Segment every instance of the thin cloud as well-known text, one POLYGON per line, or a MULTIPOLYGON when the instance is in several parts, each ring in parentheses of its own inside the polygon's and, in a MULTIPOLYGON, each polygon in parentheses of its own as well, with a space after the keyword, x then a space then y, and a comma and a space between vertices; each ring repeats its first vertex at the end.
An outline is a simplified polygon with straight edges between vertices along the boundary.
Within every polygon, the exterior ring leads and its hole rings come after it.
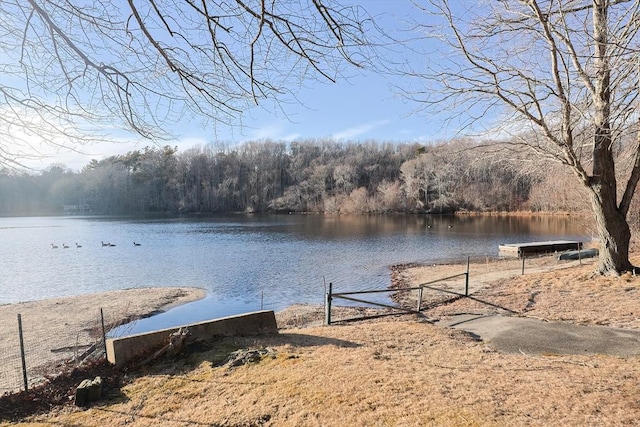
POLYGON ((301 137, 301 134, 298 133, 286 132, 289 131, 279 124, 271 124, 273 125, 268 125, 255 129, 245 140, 262 140, 269 139, 273 140, 290 142, 301 137))
POLYGON ((278 124, 272 124, 253 129, 248 135, 248 139, 253 140, 270 139, 274 139, 282 133, 282 127, 278 124))
POLYGON ((354 139, 368 133, 375 129, 383 126, 389 123, 389 120, 381 120, 369 122, 340 131, 331 135, 332 138, 337 140, 350 139, 354 139))

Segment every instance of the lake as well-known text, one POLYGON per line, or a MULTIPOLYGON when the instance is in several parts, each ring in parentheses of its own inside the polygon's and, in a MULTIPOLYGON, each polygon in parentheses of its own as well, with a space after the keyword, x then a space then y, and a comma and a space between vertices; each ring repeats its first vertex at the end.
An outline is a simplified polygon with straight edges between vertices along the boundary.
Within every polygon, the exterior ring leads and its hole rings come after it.
MULTIPOLYGON (((209 217, 147 218, 95 217, 42 217, 0 218, 0 304, 100 292, 134 287, 187 286, 205 288, 209 294, 204 300, 174 309, 152 320, 153 327, 164 327, 262 309, 280 310, 294 303, 322 304, 327 283, 332 282, 336 292, 387 288, 391 282, 389 266, 400 263, 434 263, 444 261, 465 261, 467 257, 498 256, 498 244, 563 239, 587 241, 588 237, 582 233, 581 223, 566 217, 514 217, 411 215, 387 216, 259 215, 222 215, 209 217)), ((149 327, 141 325, 139 331, 149 327)))

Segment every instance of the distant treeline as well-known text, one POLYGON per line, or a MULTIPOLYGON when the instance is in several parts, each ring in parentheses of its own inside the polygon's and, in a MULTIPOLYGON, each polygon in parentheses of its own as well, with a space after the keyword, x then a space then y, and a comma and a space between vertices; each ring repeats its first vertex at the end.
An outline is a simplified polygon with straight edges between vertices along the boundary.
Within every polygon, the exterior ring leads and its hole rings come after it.
POLYGON ((179 152, 173 147, 149 147, 98 161, 94 159, 79 172, 70 171, 63 165, 52 165, 43 172, 36 174, 0 169, 0 216, 73 213, 125 214, 152 213, 286 212, 363 213, 440 213, 458 211, 574 210, 582 207, 584 196, 576 193, 555 168, 531 167, 531 161, 507 157, 492 144, 479 145, 471 141, 456 141, 439 145, 400 144, 371 142, 345 143, 328 140, 308 140, 287 143, 268 141, 251 142, 222 150, 211 146, 179 152))

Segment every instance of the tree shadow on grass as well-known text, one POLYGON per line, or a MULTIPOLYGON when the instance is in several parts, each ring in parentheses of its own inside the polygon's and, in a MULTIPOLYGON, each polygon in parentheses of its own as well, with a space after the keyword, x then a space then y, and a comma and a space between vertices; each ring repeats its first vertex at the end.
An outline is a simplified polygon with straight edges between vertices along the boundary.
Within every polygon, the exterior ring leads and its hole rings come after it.
POLYGON ((492 303, 488 301, 484 300, 472 296, 468 296, 465 298, 467 298, 485 305, 498 309, 503 310, 512 314, 522 314, 518 311, 512 310, 506 307, 496 304, 492 303))
POLYGON ((163 357, 146 364, 136 366, 129 372, 133 376, 174 375, 182 375, 186 374, 204 362, 209 362, 214 366, 222 366, 230 355, 242 350, 255 349, 262 349, 274 346, 289 345, 296 347, 309 347, 332 346, 347 348, 357 348, 360 344, 345 340, 317 335, 281 332, 276 334, 245 336, 219 337, 215 339, 190 341, 182 352, 169 357, 163 357))
POLYGON ((493 308, 505 311, 511 314, 521 314, 520 312, 508 308, 476 297, 472 295, 466 295, 448 290, 434 289, 442 292, 453 295, 449 298, 422 305, 422 309, 424 311, 444 306, 451 304, 460 300, 468 299, 493 308))
POLYGON ((332 320, 331 324, 351 323, 355 322, 378 319, 388 317, 395 317, 411 315, 420 317, 424 319, 425 317, 424 313, 409 309, 398 307, 398 310, 380 313, 376 314, 372 314, 359 316, 334 319, 332 320))
POLYGON ((282 344, 289 344, 298 347, 309 347, 332 346, 346 348, 356 348, 362 346, 359 344, 351 341, 327 337, 315 335, 295 333, 280 332, 278 335, 269 336, 268 342, 279 345, 282 344))
POLYGON ((125 416, 127 424, 133 422, 137 419, 146 419, 154 425, 175 424, 187 426, 227 427, 254 427, 263 426, 271 419, 271 415, 265 414, 257 416, 255 420, 244 422, 241 424, 231 424, 225 423, 223 424, 207 422, 203 422, 181 418, 173 417, 169 414, 155 415, 148 415, 137 413, 136 409, 129 411, 118 410, 104 406, 100 407, 96 407, 95 410, 111 414, 114 416, 125 416))

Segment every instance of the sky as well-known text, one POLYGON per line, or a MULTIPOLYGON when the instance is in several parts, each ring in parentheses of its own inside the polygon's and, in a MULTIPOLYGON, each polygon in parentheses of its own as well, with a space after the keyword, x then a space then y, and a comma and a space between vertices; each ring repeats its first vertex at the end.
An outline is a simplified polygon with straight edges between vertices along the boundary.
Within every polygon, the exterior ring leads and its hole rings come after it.
MULTIPOLYGON (((401 83, 397 79, 366 70, 360 73, 354 71, 348 79, 339 80, 336 84, 309 81, 296 93, 299 103, 281 103, 278 107, 269 102, 243 113, 241 124, 233 126, 217 125, 201 126, 195 121, 185 121, 177 124, 172 130, 176 140, 162 141, 161 145, 177 146, 179 151, 220 141, 230 146, 249 141, 268 139, 280 141, 288 141, 321 138, 330 138, 341 141, 362 141, 366 140, 427 143, 452 137, 460 131, 445 124, 447 112, 443 111, 440 117, 416 112, 419 106, 403 98, 394 86, 401 83)), ((93 159, 99 159, 152 145, 153 142, 131 135, 118 136, 118 142, 86 145, 75 151, 39 145, 42 158, 23 160, 24 164, 35 169, 43 169, 54 163, 61 163, 73 170, 79 170, 93 159)), ((401 22, 416 13, 409 0, 359 0, 369 13, 382 17, 382 23, 401 22)), ((417 66, 431 58, 418 58, 407 55, 417 66)))

